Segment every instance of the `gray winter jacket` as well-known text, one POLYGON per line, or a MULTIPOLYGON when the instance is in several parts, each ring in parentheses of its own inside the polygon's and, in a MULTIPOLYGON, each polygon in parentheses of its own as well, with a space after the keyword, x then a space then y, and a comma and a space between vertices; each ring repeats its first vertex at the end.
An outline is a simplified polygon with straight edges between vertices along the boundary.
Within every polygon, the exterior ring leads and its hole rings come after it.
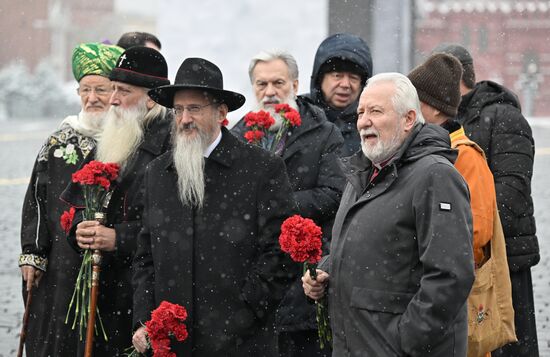
POLYGON ((453 166, 457 153, 451 149, 448 133, 440 127, 418 124, 408 137, 392 163, 382 169, 378 176, 369 184, 373 164, 360 152, 342 162, 348 181, 334 224, 330 256, 322 267, 330 271, 329 306, 333 336, 333 356, 437 356, 446 357, 466 355, 467 333, 467 313, 465 304, 474 279, 474 268, 472 252, 472 223, 467 184, 453 166))

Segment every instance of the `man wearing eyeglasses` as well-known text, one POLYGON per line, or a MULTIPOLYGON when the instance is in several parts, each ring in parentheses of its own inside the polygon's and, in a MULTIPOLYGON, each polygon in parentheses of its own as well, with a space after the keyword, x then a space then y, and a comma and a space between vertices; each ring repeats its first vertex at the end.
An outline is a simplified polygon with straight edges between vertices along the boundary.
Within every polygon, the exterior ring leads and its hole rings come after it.
POLYGON ((34 285, 32 303, 30 307, 31 320, 27 329, 26 356, 76 356, 77 332, 64 322, 81 258, 66 244, 65 233, 59 223, 63 211, 69 210, 69 206, 58 199, 59 195, 71 180, 71 175, 79 166, 95 146, 102 130, 102 125, 108 109, 111 92, 111 83, 108 77, 123 49, 118 47, 95 43, 79 44, 74 50, 72 58, 72 68, 74 76, 79 85, 77 92, 81 101, 81 110, 79 114, 66 117, 58 129, 50 135, 42 147, 35 162, 23 207, 21 234, 22 253, 19 260, 23 278, 26 282, 24 297, 34 285))
POLYGON ((279 248, 278 237, 283 220, 296 211, 283 161, 261 149, 243 143, 222 126, 228 112, 236 110, 244 104, 245 98, 241 94, 223 89, 222 73, 216 65, 202 58, 187 58, 180 67, 173 85, 156 88, 149 92, 151 98, 166 107, 173 107, 176 115, 172 137, 173 149, 148 165, 144 181, 144 200, 143 227, 138 237, 138 246, 134 261, 134 346, 142 353, 147 347, 144 324, 163 300, 184 306, 189 313, 186 323, 189 337, 181 343, 171 342, 172 351, 178 356, 274 356, 276 349, 273 327, 274 313, 298 265, 291 262, 279 248))
MULTIPOLYGON (((81 221, 81 214, 77 211, 69 237, 69 241, 77 250, 90 249, 100 249, 103 253, 98 304, 102 322, 109 340, 105 342, 101 335, 94 340, 94 356, 111 356, 122 355, 127 347, 131 345, 132 325, 132 306, 131 263, 136 247, 136 237, 141 227, 141 207, 136 202, 145 168, 151 161, 167 151, 169 144, 171 117, 171 112, 156 103, 148 97, 147 91, 153 87, 169 84, 167 64, 163 56, 157 51, 149 47, 136 46, 128 49, 121 55, 109 77, 112 83, 110 101, 111 107, 107 115, 103 132, 96 149, 89 158, 103 162, 113 162, 119 164, 121 169, 119 177, 112 187, 109 201, 105 203, 106 222, 102 224, 95 221, 81 221)), ((62 199, 78 207, 83 207, 84 199, 80 185, 72 183, 63 194, 62 199)))

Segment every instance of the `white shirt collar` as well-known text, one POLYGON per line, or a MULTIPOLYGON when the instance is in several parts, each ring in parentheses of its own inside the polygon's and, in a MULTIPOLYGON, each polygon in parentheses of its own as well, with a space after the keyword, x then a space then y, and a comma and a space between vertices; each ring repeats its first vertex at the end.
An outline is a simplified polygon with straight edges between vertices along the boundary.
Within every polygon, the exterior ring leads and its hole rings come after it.
POLYGON ((204 152, 203 155, 206 158, 208 158, 215 148, 217 147, 221 140, 222 136, 221 130, 218 136, 217 137, 208 147, 204 152))

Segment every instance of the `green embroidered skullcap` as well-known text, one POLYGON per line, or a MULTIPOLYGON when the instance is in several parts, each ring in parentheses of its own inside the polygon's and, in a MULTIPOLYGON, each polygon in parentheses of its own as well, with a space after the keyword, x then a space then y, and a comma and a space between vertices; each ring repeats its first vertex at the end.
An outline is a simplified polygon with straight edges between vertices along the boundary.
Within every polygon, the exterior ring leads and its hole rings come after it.
POLYGON ((99 75, 108 77, 112 69, 114 68, 119 57, 125 51, 121 47, 99 43, 84 43, 79 45, 73 50, 72 61, 72 68, 75 79, 79 82, 85 75, 99 75))

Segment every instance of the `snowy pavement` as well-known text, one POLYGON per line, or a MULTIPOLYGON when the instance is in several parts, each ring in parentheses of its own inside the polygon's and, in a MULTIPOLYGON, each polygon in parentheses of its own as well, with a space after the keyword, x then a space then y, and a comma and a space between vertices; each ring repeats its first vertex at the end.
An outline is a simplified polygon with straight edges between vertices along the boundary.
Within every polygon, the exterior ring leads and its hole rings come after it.
MULTIPOLYGON (((20 251, 19 236, 21 221, 21 206, 34 160, 38 150, 48 134, 55 129, 57 121, 8 121, 0 123, 0 278, 0 357, 14 356, 16 354, 23 310, 20 275, 17 260, 20 251)), ((540 357, 550 357, 550 273, 550 206, 550 191, 548 185, 550 174, 550 121, 539 122, 535 119, 530 121, 532 124, 537 150, 532 188, 541 254, 541 261, 533 270, 533 278, 535 294, 540 357)))

